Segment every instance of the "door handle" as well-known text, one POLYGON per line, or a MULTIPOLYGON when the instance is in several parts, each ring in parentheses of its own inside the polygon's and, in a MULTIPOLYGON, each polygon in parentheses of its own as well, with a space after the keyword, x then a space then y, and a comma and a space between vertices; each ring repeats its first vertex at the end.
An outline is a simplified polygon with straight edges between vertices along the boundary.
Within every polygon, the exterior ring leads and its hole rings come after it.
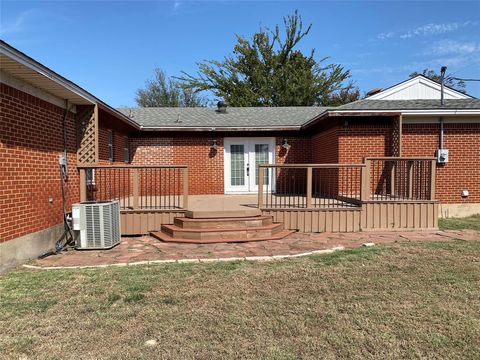
POLYGON ((250 168, 249 164, 248 163, 246 168, 247 176, 249 176, 250 168))

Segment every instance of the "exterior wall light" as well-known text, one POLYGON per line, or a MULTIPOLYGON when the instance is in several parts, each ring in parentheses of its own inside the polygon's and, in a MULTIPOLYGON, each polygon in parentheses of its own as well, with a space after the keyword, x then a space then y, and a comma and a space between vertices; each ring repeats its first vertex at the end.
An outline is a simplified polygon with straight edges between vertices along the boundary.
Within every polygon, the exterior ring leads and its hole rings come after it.
POLYGON ((292 146, 288 143, 288 141, 285 137, 282 142, 282 148, 283 148, 287 150, 292 146))
POLYGON ((211 149, 216 151, 218 148, 217 140, 215 139, 212 140, 211 149))

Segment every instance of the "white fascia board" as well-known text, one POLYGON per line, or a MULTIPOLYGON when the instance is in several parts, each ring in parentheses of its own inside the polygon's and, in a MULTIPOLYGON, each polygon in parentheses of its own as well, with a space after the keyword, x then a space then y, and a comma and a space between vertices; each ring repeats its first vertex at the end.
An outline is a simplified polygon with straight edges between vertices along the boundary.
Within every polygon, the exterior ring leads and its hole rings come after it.
MULTIPOLYGON (((382 100, 389 97, 396 93, 418 84, 421 84, 437 90, 440 95, 441 89, 441 85, 434 81, 422 76, 419 76, 403 82, 390 88, 385 89, 385 90, 373 95, 366 98, 366 100, 382 100)), ((455 98, 460 99, 468 99, 473 98, 470 96, 444 86, 444 93, 455 98)))
POLYGON ((62 79, 59 75, 54 73, 50 70, 41 65, 34 62, 23 55, 13 50, 3 46, 0 47, 0 52, 6 56, 12 59, 22 65, 42 75, 61 86, 65 88, 88 101, 94 104, 98 101, 95 97, 80 88, 69 82, 62 79))
POLYGON ((242 131, 293 131, 300 130, 302 126, 290 126, 270 127, 266 126, 248 127, 209 127, 201 126, 197 127, 191 126, 186 127, 164 126, 141 126, 140 129, 147 131, 204 131, 219 132, 242 131))
POLYGON ((457 114, 468 115, 480 115, 480 109, 441 109, 435 110, 437 109, 423 110, 402 110, 354 110, 332 111, 328 113, 376 113, 376 112, 384 114, 397 114, 399 113, 407 115, 447 115, 445 114, 453 115, 457 114))

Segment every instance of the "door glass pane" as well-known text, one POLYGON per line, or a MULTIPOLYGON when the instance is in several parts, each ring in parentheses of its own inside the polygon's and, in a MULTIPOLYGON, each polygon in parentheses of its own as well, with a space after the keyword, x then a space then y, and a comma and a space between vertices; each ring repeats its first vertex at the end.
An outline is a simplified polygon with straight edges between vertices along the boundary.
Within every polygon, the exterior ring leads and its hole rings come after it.
MULTIPOLYGON (((255 144, 255 167, 256 171, 255 178, 255 185, 258 185, 258 165, 261 164, 268 164, 269 160, 269 145, 267 144, 255 144)), ((263 182, 264 186, 269 184, 269 172, 267 168, 264 172, 264 177, 263 182)))
POLYGON ((231 162, 231 186, 241 186, 245 185, 245 159, 244 144, 238 144, 230 146, 231 162))

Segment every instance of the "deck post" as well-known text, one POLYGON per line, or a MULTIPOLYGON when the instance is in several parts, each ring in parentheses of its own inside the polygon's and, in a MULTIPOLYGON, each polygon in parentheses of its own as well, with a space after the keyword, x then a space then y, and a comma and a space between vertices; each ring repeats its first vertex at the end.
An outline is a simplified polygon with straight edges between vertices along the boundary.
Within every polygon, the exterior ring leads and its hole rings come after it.
POLYGON ((430 181, 430 200, 435 200, 435 194, 436 188, 435 190, 436 184, 436 159, 432 159, 431 162, 430 181))
POLYGON ((365 157, 364 161, 365 165, 361 170, 361 199, 362 201, 366 201, 370 199, 370 173, 371 161, 365 157))
POLYGON ((408 161, 407 164, 407 188, 407 198, 410 199, 412 198, 413 194, 413 174, 414 162, 412 161, 408 161))
POLYGON ((86 169, 84 168, 80 168, 79 171, 79 176, 80 196, 80 202, 84 202, 87 201, 87 191, 86 176, 86 169))
POLYGON ((312 177, 313 170, 311 166, 307 167, 307 174, 306 193, 306 207, 307 209, 312 207, 312 177))
POLYGON ((139 173, 137 168, 133 168, 132 170, 133 182, 132 180, 133 186, 132 192, 133 200, 133 209, 135 210, 139 208, 139 173))
POLYGON ((258 169, 258 208, 263 208, 264 204, 263 199, 263 186, 264 174, 265 168, 264 168, 260 165, 258 169))
POLYGON ((188 175, 188 168, 184 168, 183 171, 183 208, 186 209, 188 208, 188 191, 189 193, 188 184, 188 180, 189 182, 188 175))

